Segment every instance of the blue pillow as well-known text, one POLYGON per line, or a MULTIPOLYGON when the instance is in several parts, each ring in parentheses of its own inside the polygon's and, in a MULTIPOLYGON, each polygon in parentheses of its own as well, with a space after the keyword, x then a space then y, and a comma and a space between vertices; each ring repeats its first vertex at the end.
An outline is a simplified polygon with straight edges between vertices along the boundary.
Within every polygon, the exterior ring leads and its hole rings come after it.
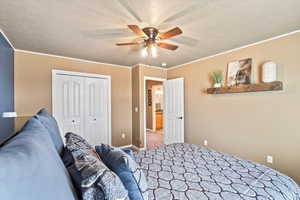
POLYGON ((56 199, 73 200, 77 199, 77 197, 68 172, 63 163, 55 148, 47 130, 45 128, 36 118, 31 118, 17 135, 6 143, 0 150, 0 199, 7 200, 52 200, 56 199))
POLYGON ((45 109, 41 109, 37 114, 36 117, 43 125, 48 131, 53 142, 57 151, 61 156, 62 154, 64 145, 63 142, 59 129, 57 122, 53 116, 45 109))
POLYGON ((123 148, 122 150, 127 154, 133 158, 134 154, 133 156, 133 151, 132 150, 127 148, 123 148))
POLYGON ((106 165, 108 167, 119 176, 125 187, 128 191, 128 194, 131 200, 148 200, 147 182, 144 174, 142 170, 138 164, 134 160, 131 156, 125 153, 122 149, 103 144, 100 146, 96 146, 96 152, 98 153, 102 160, 106 165))

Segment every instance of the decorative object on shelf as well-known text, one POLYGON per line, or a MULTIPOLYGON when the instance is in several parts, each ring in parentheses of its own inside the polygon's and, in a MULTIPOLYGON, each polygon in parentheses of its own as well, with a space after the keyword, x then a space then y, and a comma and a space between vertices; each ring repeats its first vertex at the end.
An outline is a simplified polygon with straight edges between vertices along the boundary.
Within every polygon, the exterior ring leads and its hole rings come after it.
POLYGON ((223 76, 222 71, 215 71, 217 72, 212 72, 211 77, 214 83, 214 88, 218 88, 222 87, 223 76))
POLYGON ((277 65, 276 63, 272 61, 269 61, 265 63, 262 66, 262 81, 266 83, 272 82, 276 81, 277 77, 277 65))
POLYGON ((228 64, 227 79, 227 86, 231 86, 243 84, 250 84, 251 82, 252 61, 252 59, 251 58, 247 58, 239 61, 231 62, 228 64))
POLYGON ((283 90, 283 83, 279 81, 274 81, 276 82, 268 83, 250 84, 244 85, 240 85, 228 87, 216 88, 208 88, 206 92, 209 94, 218 94, 237 93, 255 92, 270 91, 276 91, 283 90))

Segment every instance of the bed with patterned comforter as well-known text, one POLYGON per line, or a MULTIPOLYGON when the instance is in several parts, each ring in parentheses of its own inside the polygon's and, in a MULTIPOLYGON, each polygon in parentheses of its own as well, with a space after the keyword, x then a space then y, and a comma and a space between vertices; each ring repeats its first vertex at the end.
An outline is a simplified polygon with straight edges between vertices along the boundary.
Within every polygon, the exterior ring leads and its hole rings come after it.
POLYGON ((168 200, 172 199, 185 200, 202 200, 209 199, 236 200, 240 199, 247 200, 262 199, 289 200, 300 200, 300 191, 299 187, 292 179, 277 171, 263 165, 248 161, 226 154, 196 145, 179 143, 163 146, 152 150, 142 151, 135 154, 135 159, 143 170, 148 180, 149 194, 149 200, 168 200))

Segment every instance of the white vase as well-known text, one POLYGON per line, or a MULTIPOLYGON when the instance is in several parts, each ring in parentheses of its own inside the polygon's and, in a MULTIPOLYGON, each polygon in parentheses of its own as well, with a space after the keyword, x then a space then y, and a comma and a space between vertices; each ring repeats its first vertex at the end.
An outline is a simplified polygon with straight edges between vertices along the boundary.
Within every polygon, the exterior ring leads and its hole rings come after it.
POLYGON ((222 86, 222 84, 220 83, 215 83, 214 86, 214 88, 221 88, 222 86))
POLYGON ((271 61, 264 63, 262 67, 262 81, 266 83, 271 82, 272 82, 276 81, 277 77, 277 67, 276 63, 275 63, 271 61))

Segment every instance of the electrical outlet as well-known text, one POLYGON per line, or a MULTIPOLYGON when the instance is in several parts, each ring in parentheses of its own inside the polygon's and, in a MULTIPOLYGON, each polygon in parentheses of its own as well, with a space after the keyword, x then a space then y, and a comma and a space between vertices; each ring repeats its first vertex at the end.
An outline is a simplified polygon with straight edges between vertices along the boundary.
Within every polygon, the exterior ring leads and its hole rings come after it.
POLYGON ((204 146, 207 146, 208 145, 208 141, 206 140, 204 140, 204 146))
POLYGON ((122 139, 125 139, 126 135, 127 134, 123 133, 121 135, 122 139))
POLYGON ((268 155, 267 158, 266 162, 267 160, 267 163, 273 164, 273 156, 268 155))

